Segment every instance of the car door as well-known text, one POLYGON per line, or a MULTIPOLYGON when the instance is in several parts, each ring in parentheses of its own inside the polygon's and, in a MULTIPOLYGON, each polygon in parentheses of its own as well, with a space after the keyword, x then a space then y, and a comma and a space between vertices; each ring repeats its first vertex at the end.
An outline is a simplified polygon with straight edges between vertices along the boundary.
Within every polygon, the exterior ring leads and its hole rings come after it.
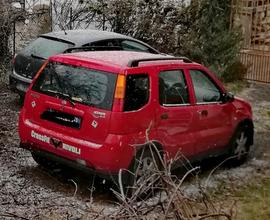
POLYGON ((196 114, 194 118, 196 126, 195 141, 196 139, 196 153, 200 153, 219 149, 226 146, 232 134, 232 121, 231 114, 233 106, 229 103, 222 102, 222 91, 220 87, 216 84, 214 79, 204 70, 200 69, 190 69, 189 71, 190 77, 192 81, 194 91, 195 101, 195 106, 196 114))
POLYGON ((168 70, 160 71, 158 75, 158 88, 159 100, 158 107, 156 111, 157 115, 157 129, 158 135, 162 141, 166 151, 169 155, 170 158, 174 158, 177 154, 181 155, 182 154, 186 157, 190 157, 194 152, 193 124, 194 120, 194 112, 193 107, 190 103, 190 99, 188 86, 185 77, 184 71, 180 69, 178 70, 168 70))

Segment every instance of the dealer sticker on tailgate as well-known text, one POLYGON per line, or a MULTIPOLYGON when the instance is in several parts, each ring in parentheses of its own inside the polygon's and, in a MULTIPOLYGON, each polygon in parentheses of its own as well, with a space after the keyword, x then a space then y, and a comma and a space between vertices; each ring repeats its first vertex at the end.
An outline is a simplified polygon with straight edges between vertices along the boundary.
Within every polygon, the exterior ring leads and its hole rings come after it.
MULTIPOLYGON (((51 138, 45 135, 40 134, 32 130, 31 133, 31 137, 35 139, 43 142, 46 143, 50 144, 51 142, 50 143, 51 138)), ((81 149, 70 145, 65 143, 60 144, 62 145, 62 149, 73 153, 79 155, 81 154, 81 149)), ((59 146, 59 142, 58 145, 56 146, 59 146)))

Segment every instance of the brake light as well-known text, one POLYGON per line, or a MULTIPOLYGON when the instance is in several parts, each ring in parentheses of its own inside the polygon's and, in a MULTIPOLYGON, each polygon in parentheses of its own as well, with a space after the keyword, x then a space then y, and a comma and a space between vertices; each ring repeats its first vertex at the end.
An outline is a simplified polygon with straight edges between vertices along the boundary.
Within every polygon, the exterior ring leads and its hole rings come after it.
POLYGON ((46 60, 38 71, 34 78, 33 77, 32 84, 34 84, 37 79, 48 63, 48 60, 46 60))
POLYGON ((114 100, 114 104, 113 111, 119 112, 122 111, 124 103, 125 92, 126 80, 126 76, 121 74, 119 74, 117 78, 116 88, 115 91, 114 100))
POLYGON ((12 64, 16 63, 15 62, 15 59, 17 55, 18 54, 14 54, 14 56, 12 60, 12 64))
POLYGON ((125 94, 124 95, 125 91, 125 83, 126 79, 124 75, 118 75, 117 80, 115 94, 115 98, 118 99, 123 99, 125 94))

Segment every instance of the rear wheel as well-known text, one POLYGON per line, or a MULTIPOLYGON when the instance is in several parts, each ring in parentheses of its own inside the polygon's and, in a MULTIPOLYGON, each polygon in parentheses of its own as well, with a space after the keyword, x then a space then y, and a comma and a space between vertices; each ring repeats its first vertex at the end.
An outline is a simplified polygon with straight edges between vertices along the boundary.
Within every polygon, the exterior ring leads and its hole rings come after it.
POLYGON ((142 199, 153 196, 155 192, 158 187, 158 182, 160 179, 160 172, 162 169, 162 156, 158 149, 154 145, 149 145, 140 150, 137 154, 128 173, 127 172, 128 178, 126 182, 125 187, 126 195, 131 198, 142 199))
POLYGON ((25 103, 24 102, 25 95, 23 94, 19 94, 19 103, 21 104, 25 103))

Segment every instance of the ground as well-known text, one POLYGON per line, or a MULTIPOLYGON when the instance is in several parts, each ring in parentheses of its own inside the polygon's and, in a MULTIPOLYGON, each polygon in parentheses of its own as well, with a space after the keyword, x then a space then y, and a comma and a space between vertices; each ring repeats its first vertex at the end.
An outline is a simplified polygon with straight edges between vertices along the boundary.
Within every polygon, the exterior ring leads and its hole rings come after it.
MULTIPOLYGON (((19 148, 19 140, 17 128, 18 122, 18 116, 21 106, 17 95, 9 91, 6 84, 1 83, 0 88, 0 174, 0 219, 82 219, 94 218, 99 215, 99 212, 105 213, 110 213, 117 209, 116 200, 110 190, 111 185, 99 179, 95 179, 91 176, 68 170, 55 170, 50 172, 42 168, 35 163, 28 151, 19 148)), ((269 205, 270 191, 270 85, 256 83, 252 83, 241 91, 238 96, 248 99, 252 104, 254 113, 255 131, 255 144, 252 148, 250 157, 246 163, 239 167, 231 168, 226 168, 222 166, 214 172, 211 172, 215 167, 216 162, 209 166, 204 166, 201 178, 207 189, 213 197, 213 200, 217 203, 222 200, 224 205, 229 208, 233 205, 234 217, 237 219, 270 219, 270 213, 269 205)), ((191 180, 184 185, 185 192, 191 196, 196 193, 196 185, 191 180)))

